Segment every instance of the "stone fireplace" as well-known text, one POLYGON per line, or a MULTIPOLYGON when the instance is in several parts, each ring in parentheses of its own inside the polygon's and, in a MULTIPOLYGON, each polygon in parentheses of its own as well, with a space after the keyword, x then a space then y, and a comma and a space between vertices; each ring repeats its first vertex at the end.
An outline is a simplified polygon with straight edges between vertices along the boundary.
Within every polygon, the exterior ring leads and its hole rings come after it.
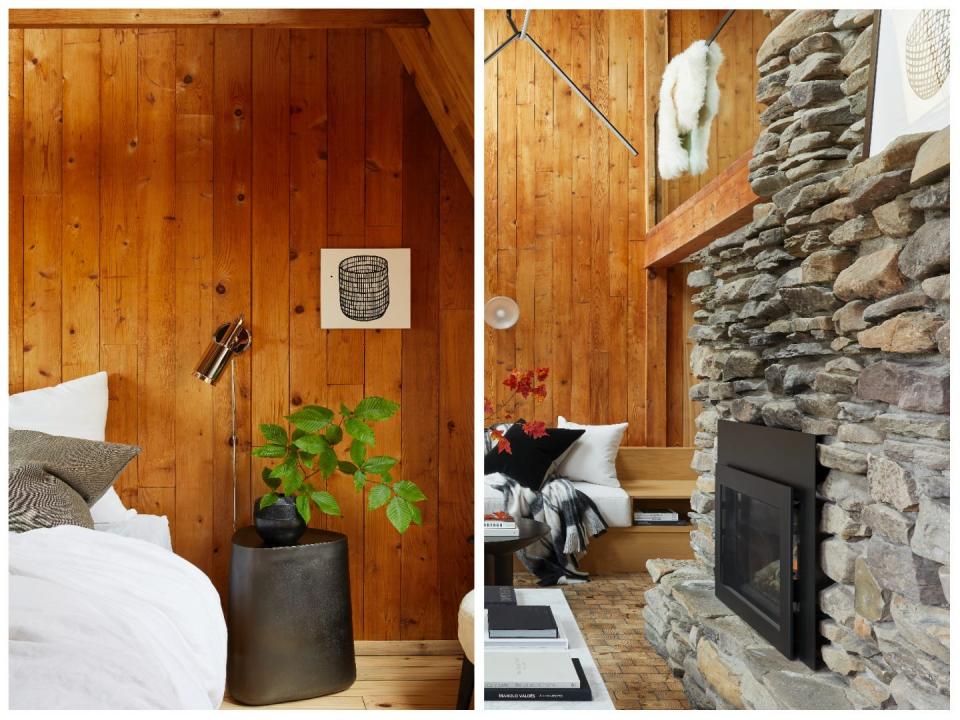
POLYGON ((692 706, 703 708, 810 709, 891 708, 944 709, 949 701, 949 130, 900 137, 876 157, 861 159, 873 27, 871 11, 804 10, 791 12, 775 27, 759 51, 757 101, 766 105, 751 167, 751 186, 761 199, 751 223, 692 256, 700 266, 687 281, 698 289, 691 366, 699 381, 690 394, 701 406, 693 465, 700 477, 691 501, 693 561, 652 560, 647 566, 656 585, 645 597, 646 636, 682 681, 692 706), (824 579, 815 599, 817 670, 786 656, 717 596, 715 576, 718 469, 718 428, 725 420, 813 434, 822 475, 816 490, 819 501, 816 558, 824 579))

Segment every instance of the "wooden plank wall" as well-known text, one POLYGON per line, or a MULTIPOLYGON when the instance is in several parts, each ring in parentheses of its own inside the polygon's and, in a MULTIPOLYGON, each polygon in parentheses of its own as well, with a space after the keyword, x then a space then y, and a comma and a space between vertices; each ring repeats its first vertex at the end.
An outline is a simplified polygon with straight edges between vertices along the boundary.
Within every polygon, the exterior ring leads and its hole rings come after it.
MULTIPOLYGON (((527 43, 516 43, 485 67, 485 294, 516 297, 522 311, 519 323, 507 332, 486 328, 485 395, 504 399, 508 391, 499 382, 512 367, 550 366, 552 372, 547 399, 540 407, 527 402, 518 411, 553 423, 559 413, 579 422, 630 422, 626 444, 643 445, 646 439, 643 344, 646 292, 643 246, 646 216, 643 188, 643 155, 634 159, 527 43)), ((638 148, 643 142, 643 16, 642 12, 568 11, 535 11, 529 31, 638 148)), ((488 51, 511 34, 503 11, 486 11, 485 46, 488 51)))
POLYGON ((383 31, 198 28, 164 29, 52 29, 10 30, 10 393, 51 385, 103 369, 110 374, 109 440, 139 444, 143 452, 117 485, 129 506, 170 517, 176 551, 208 573, 222 592, 225 588, 232 524, 229 377, 212 389, 190 376, 216 325, 242 312, 252 324, 254 348, 237 363, 239 458, 238 525, 249 524, 253 499, 262 493, 258 464, 248 460, 254 428, 308 403, 354 403, 366 392, 400 400, 401 415, 378 428, 378 450, 400 456, 403 476, 417 481, 427 494, 423 526, 398 537, 380 513, 368 516, 349 482, 336 482, 346 515, 325 525, 348 533, 355 631, 360 639, 455 639, 457 606, 472 583, 472 199, 394 48, 383 31), (412 247, 413 325, 411 330, 324 331, 319 328, 319 250, 325 246, 412 247))
MULTIPOLYGON (((686 175, 670 181, 658 181, 658 220, 663 218, 716 176, 731 163, 752 147, 760 130, 759 115, 763 108, 755 100, 755 91, 759 76, 756 64, 757 51, 773 25, 761 10, 736 10, 716 40, 726 57, 718 74, 718 84, 721 94, 720 105, 711 127, 708 170, 698 176, 686 175)), ((708 38, 727 10, 685 10, 668 10, 668 55, 671 59, 697 40, 708 38)))

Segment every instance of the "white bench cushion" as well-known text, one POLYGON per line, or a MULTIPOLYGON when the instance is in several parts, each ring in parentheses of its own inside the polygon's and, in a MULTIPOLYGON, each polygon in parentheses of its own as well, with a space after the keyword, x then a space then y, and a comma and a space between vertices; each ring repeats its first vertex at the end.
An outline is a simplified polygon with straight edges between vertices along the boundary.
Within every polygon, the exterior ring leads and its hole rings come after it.
MULTIPOLYGON (((582 482, 572 482, 573 486, 592 499, 596 505, 601 515, 610 527, 628 527, 632 525, 632 508, 630 496, 622 487, 611 487, 582 482)), ((484 486, 484 513, 492 513, 503 509, 503 497, 501 492, 491 485, 503 481, 499 475, 486 475, 484 486)))

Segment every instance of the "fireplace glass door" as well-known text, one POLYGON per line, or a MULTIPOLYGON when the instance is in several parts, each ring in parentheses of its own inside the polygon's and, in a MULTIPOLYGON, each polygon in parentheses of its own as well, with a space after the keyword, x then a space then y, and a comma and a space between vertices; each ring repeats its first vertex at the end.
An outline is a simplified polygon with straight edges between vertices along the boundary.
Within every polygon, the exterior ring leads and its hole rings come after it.
POLYGON ((793 653, 793 585, 796 551, 792 487, 729 467, 718 466, 717 513, 716 591, 719 598, 743 617, 766 639, 789 658, 793 653))

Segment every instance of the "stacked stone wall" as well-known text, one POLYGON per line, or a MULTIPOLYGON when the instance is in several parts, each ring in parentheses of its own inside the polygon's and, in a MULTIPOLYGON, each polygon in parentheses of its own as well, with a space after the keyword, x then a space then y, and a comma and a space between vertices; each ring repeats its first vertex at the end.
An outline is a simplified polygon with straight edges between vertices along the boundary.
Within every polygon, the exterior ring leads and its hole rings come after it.
POLYGON ((649 568, 657 584, 647 595, 647 636, 682 679, 693 704, 699 707, 796 708, 946 708, 949 695, 949 130, 898 137, 879 155, 861 158, 873 27, 871 11, 804 10, 786 15, 760 48, 757 100, 766 105, 751 167, 751 186, 764 201, 756 207, 752 223, 708 246, 693 258, 702 266, 688 280, 697 289, 691 366, 699 380, 690 393, 704 408, 698 417, 694 466, 700 475, 692 500, 694 562, 652 561, 649 568), (822 496, 820 564, 831 583, 820 595, 823 670, 815 673, 784 658, 713 597, 716 430, 720 418, 792 429, 819 435, 818 460, 829 471, 818 492, 822 496))

